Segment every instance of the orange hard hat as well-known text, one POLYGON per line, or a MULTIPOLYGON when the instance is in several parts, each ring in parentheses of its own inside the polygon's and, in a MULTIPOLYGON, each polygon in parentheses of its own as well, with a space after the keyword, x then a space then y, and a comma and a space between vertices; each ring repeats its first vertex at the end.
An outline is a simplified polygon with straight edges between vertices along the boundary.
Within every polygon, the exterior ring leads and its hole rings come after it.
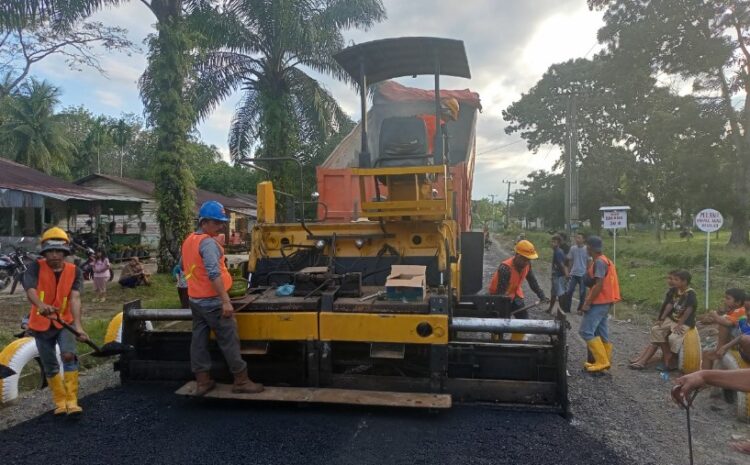
POLYGON ((528 259, 533 260, 538 259, 538 255, 536 251, 535 247, 530 241, 526 240, 521 240, 516 244, 514 249, 515 253, 524 257, 528 259))

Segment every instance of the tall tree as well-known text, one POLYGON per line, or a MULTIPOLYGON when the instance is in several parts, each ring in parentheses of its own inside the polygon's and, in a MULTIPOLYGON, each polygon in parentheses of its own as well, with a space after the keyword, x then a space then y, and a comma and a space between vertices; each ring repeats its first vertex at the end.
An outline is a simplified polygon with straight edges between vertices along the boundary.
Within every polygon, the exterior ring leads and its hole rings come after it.
POLYGON ((732 227, 730 244, 750 244, 748 217, 750 207, 750 4, 743 0, 688 0, 672 1, 650 0, 589 0, 589 7, 604 11, 605 26, 598 33, 599 40, 607 45, 608 52, 619 60, 635 63, 648 72, 678 76, 693 83, 694 90, 709 101, 714 101, 727 127, 733 150, 731 154, 735 167, 731 173, 733 201, 731 205, 732 227), (740 102, 735 101, 735 97, 740 97, 740 102))
MULTIPOLYGON (((328 91, 310 75, 309 70, 346 80, 346 76, 331 56, 345 45, 342 30, 349 28, 368 28, 386 17, 381 0, 312 0, 306 1, 284 0, 267 1, 257 0, 227 0, 220 9, 204 8, 201 15, 195 15, 194 29, 202 33, 202 51, 196 60, 194 68, 196 80, 192 90, 198 118, 206 117, 220 102, 240 87, 243 93, 242 100, 235 112, 229 131, 230 154, 234 161, 247 157, 269 157, 290 156, 300 158, 302 150, 339 132, 349 119, 328 91)), ((296 177, 296 167, 289 169, 275 169, 276 173, 290 173, 276 178, 282 190, 291 188, 296 177)))
MULTIPOLYGON (((184 159, 188 137, 194 121, 190 105, 185 98, 185 82, 191 63, 189 52, 192 46, 191 36, 185 25, 185 15, 190 15, 195 8, 211 0, 141 0, 150 10, 156 19, 157 34, 149 39, 150 48, 148 70, 149 82, 142 86, 142 94, 151 123, 155 124, 156 146, 156 196, 159 203, 158 218, 160 226, 159 271, 168 272, 179 256, 181 242, 193 227, 194 207, 194 182, 184 159)), ((32 28, 44 21, 51 21, 55 27, 65 27, 85 18, 101 8, 121 4, 123 0, 4 0, 0 5, 0 32, 5 32, 15 27, 32 28)))
POLYGON ((69 177, 68 159, 75 147, 67 137, 61 115, 55 113, 55 109, 59 103, 60 90, 47 82, 32 79, 20 87, 12 94, 3 98, 1 109, 0 139, 13 160, 46 173, 65 177, 69 177))

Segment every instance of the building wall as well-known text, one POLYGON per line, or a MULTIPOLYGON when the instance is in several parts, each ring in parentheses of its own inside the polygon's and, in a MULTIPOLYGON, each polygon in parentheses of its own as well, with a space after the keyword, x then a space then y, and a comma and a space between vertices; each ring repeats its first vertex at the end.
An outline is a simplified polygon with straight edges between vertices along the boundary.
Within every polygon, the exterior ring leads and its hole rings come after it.
MULTIPOLYGON (((159 238, 159 230, 157 218, 157 213, 158 205, 155 199, 140 191, 135 190, 104 178, 96 177, 81 184, 85 187, 114 196, 123 196, 141 198, 146 200, 141 206, 141 214, 140 218, 134 215, 116 215, 116 233, 122 233, 122 223, 127 223, 127 233, 141 233, 141 244, 145 245, 153 249, 158 248, 159 238), (145 230, 140 231, 139 224, 141 221, 145 223, 145 230)), ((78 227, 82 227, 89 218, 87 215, 78 215, 76 222, 78 227)), ((103 215, 108 215, 108 212, 102 212, 103 215)))

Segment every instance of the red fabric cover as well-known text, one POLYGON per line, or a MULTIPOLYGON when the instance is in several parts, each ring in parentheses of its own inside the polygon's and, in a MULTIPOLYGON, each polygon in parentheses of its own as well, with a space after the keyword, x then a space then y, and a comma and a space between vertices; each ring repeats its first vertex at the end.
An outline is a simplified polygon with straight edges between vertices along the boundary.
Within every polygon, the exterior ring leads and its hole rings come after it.
MULTIPOLYGON (((401 101, 399 102, 414 101, 434 101, 434 91, 403 86, 395 81, 390 80, 380 83, 376 88, 373 99, 374 103, 401 101)), ((441 97, 452 97, 457 99, 460 103, 473 106, 480 110, 482 109, 479 94, 468 89, 458 90, 451 90, 441 89, 440 92, 441 97)))

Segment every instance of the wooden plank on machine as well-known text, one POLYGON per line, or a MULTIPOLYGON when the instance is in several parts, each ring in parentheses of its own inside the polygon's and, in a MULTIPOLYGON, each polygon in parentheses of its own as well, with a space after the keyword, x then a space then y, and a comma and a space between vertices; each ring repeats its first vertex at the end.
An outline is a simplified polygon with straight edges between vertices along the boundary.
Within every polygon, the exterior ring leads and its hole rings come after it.
MULTIPOLYGON (((327 388, 293 387, 267 387, 263 392, 255 394, 233 393, 229 384, 217 384, 215 388, 204 396, 206 398, 262 401, 291 402, 342 404, 395 407, 442 409, 451 408, 452 400, 450 394, 415 393, 383 391, 371 391, 327 388)), ((175 392, 179 395, 192 396, 195 389, 195 381, 190 381, 175 392)))

